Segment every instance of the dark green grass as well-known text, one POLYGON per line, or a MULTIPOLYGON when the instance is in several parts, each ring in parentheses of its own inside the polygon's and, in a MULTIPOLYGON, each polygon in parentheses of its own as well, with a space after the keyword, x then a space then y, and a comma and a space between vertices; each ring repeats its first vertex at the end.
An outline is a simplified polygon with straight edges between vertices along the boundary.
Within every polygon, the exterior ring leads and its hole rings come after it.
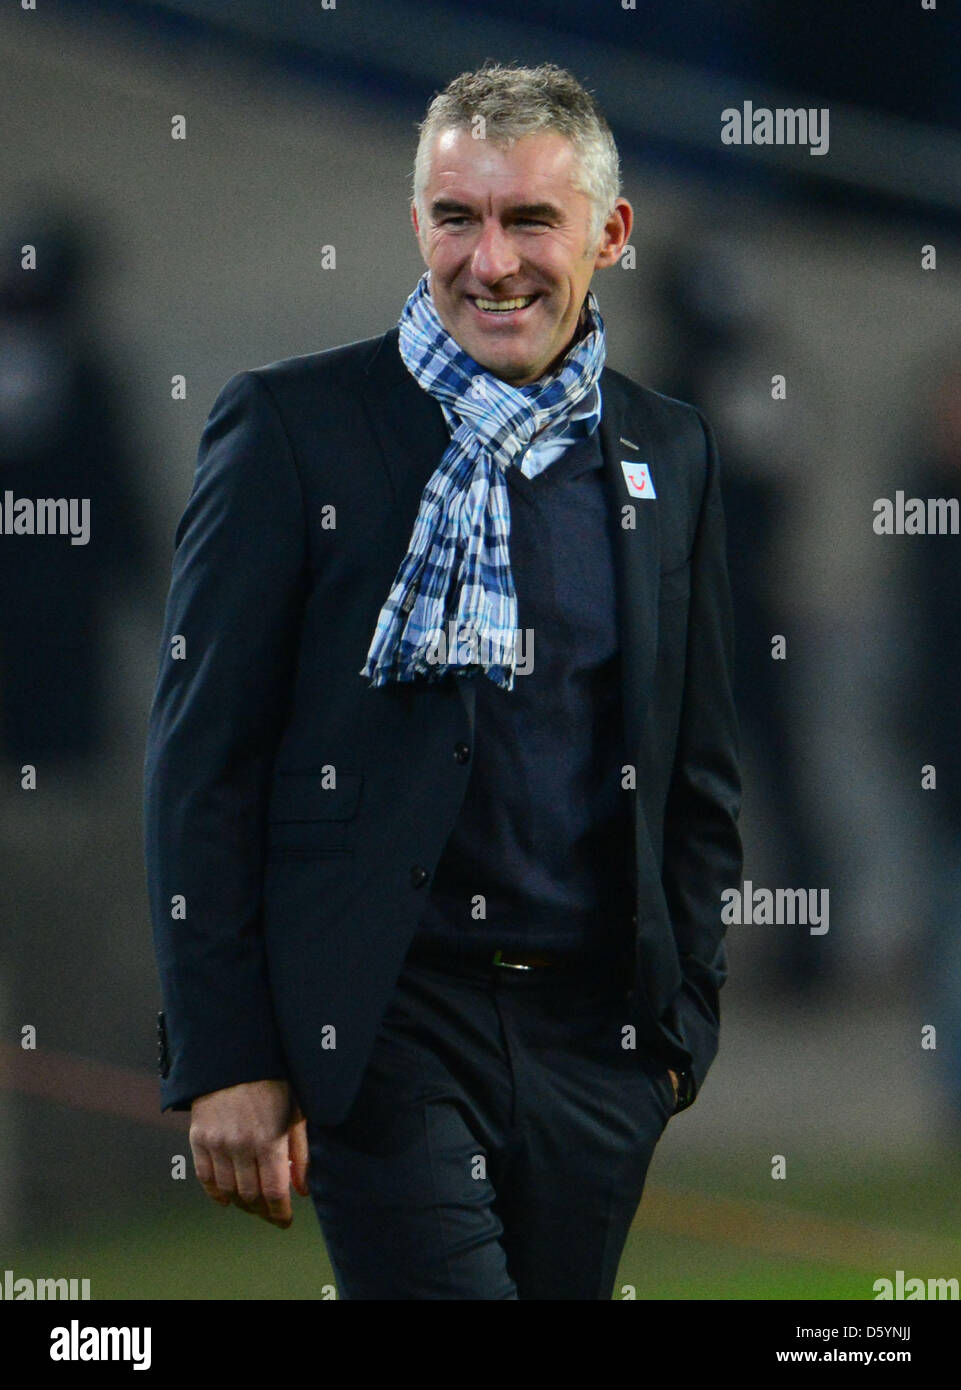
MULTIPOLYGON (((731 1154, 706 1162, 691 1160, 654 1165, 649 1191, 623 1254, 614 1297, 632 1285, 636 1299, 811 1299, 873 1299, 873 1281, 903 1268, 908 1275, 961 1277, 961 1189, 956 1162, 862 1162, 793 1158, 788 1182, 776 1183, 731 1154), (685 1193, 705 1217, 702 1230, 688 1230, 685 1193), (796 1244, 799 1229, 804 1249, 784 1249, 796 1244)), ((284 1233, 232 1209, 217 1208, 191 1187, 178 1184, 168 1217, 122 1226, 107 1213, 100 1223, 80 1223, 70 1236, 5 1253, 0 1263, 20 1274, 90 1278, 93 1299, 318 1299, 334 1280, 310 1201, 296 1198, 294 1225, 284 1233)))

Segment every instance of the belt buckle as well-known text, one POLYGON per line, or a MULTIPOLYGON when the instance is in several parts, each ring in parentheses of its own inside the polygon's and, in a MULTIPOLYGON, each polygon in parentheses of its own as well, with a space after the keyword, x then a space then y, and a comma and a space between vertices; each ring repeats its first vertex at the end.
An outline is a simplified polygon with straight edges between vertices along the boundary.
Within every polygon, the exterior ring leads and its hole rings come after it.
POLYGON ((527 965, 511 962, 503 960, 503 950, 499 948, 494 951, 493 962, 496 967, 511 969, 522 971, 531 971, 534 967, 527 965))

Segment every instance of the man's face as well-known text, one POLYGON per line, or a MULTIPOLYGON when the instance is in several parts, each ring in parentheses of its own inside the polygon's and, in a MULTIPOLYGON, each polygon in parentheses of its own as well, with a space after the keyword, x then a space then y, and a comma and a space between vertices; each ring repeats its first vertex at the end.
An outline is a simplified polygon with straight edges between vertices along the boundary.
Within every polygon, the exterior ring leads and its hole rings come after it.
POLYGON ((430 178, 423 195, 427 223, 421 227, 415 207, 411 209, 414 227, 430 276, 431 296, 442 323, 459 345, 483 368, 516 386, 535 381, 564 356, 574 336, 582 306, 595 268, 615 263, 629 234, 632 216, 630 205, 620 198, 596 249, 588 243, 592 205, 587 195, 573 186, 578 170, 576 151, 566 138, 554 132, 540 132, 519 138, 510 148, 473 138, 469 130, 442 131, 433 142, 430 178), (513 308, 496 307, 520 300, 513 308))

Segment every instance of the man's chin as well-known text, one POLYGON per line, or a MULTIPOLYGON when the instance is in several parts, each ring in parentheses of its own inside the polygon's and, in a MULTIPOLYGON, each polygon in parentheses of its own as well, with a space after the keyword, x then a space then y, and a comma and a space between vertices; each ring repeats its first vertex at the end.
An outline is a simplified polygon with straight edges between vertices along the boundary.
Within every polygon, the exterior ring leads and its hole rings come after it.
POLYGON ((475 358, 483 369, 490 374, 503 380, 509 384, 521 384, 533 378, 531 371, 525 364, 496 362, 483 362, 475 358))

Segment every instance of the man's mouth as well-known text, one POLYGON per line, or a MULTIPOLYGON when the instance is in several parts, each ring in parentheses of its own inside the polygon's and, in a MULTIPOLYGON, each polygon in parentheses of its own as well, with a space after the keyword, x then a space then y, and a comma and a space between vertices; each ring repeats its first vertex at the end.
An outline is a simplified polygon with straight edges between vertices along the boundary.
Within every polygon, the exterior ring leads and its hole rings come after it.
POLYGON ((487 313, 496 314, 514 312, 525 309, 536 300, 537 295, 529 295, 496 300, 477 296, 468 296, 480 311, 487 313))

